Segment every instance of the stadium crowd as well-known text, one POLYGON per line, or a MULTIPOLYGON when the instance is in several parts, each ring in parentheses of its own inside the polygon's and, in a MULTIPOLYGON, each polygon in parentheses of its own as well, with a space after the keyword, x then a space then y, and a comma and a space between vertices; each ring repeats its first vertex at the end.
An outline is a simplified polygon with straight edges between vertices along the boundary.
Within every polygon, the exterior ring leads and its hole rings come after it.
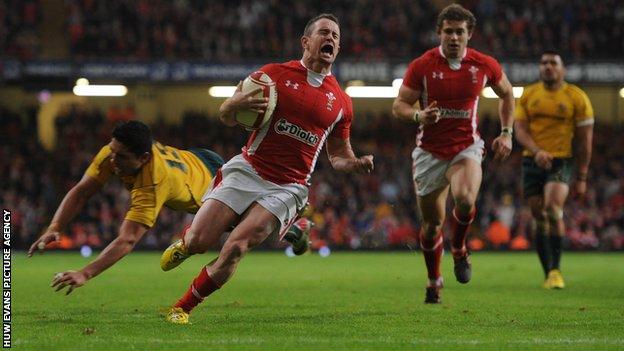
MULTIPOLYGON (((301 52, 299 38, 310 14, 330 11, 340 19, 342 32, 341 57, 361 60, 402 59, 416 56, 437 43, 434 23, 438 9, 428 0, 390 0, 381 2, 373 0, 339 0, 328 2, 281 0, 262 1, 258 0, 141 0, 137 1, 119 0, 102 1, 84 0, 66 0, 65 5, 65 26, 68 51, 72 58, 81 59, 198 59, 228 62, 275 58, 296 58, 301 52)), ((569 53, 573 59, 613 59, 624 54, 624 2, 616 0, 587 1, 583 0, 531 0, 525 1, 465 0, 460 2, 478 17, 478 27, 471 42, 471 46, 502 59, 534 58, 547 48, 569 53)), ((41 3, 36 0, 5 0, 0 3, 0 43, 4 52, 13 57, 37 58, 41 37, 41 3)))
MULTIPOLYGON (((314 248, 327 245, 333 248, 358 249, 415 248, 419 222, 415 209, 415 197, 412 190, 410 153, 414 145, 415 125, 394 120, 388 115, 362 115, 357 117, 352 136, 354 147, 359 153, 375 154, 376 169, 369 177, 333 173, 326 157, 321 157, 312 179, 310 216, 316 224, 312 234, 314 248)), ((116 108, 106 112, 79 105, 68 105, 56 119, 57 145, 53 151, 46 151, 37 140, 35 108, 19 114, 0 108, 3 123, 0 129, 0 171, 3 176, 0 192, 2 207, 11 209, 17 235, 13 239, 15 247, 26 248, 48 223, 63 195, 78 181, 97 150, 109 140, 112 127, 120 118, 116 108)), ((585 200, 569 199, 565 218, 568 227, 566 247, 577 249, 624 250, 624 157, 618 151, 624 149, 624 140, 614 137, 624 131, 621 126, 597 124, 594 141, 595 151, 591 166, 588 196, 585 200)), ((473 250, 485 248, 524 249, 529 247, 530 225, 528 208, 522 204, 520 177, 520 154, 517 148, 509 161, 501 164, 486 161, 481 197, 478 201, 478 214, 469 243, 473 250)), ((113 239, 128 204, 128 193, 119 182, 109 185, 92 199, 70 227, 60 244, 61 248, 73 248, 87 245, 97 248, 113 239)), ((239 128, 225 128, 214 118, 203 113, 190 111, 185 114, 177 126, 158 122, 152 126, 156 140, 178 147, 208 147, 219 153, 227 160, 238 153, 246 138, 246 133, 239 128)), ((164 248, 171 242, 172 236, 191 220, 190 216, 164 209, 156 226, 138 246, 145 248, 164 248)), ((494 118, 484 117, 481 123, 481 130, 486 141, 491 142, 500 128, 494 118)), ((267 246, 282 246, 273 239, 267 246)))

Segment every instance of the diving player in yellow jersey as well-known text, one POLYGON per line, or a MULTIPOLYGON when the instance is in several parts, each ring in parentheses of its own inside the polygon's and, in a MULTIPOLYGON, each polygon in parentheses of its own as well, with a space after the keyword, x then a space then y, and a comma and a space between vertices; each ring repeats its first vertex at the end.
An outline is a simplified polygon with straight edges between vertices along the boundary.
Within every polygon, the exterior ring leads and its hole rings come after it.
POLYGON ((181 150, 153 141, 149 126, 137 121, 130 121, 116 127, 113 132, 111 141, 99 151, 81 179, 66 195, 56 212, 51 223, 39 239, 34 242, 28 252, 29 258, 36 250, 43 251, 48 243, 58 239, 62 231, 84 206, 89 198, 99 190, 114 175, 120 177, 124 185, 130 193, 130 206, 120 227, 118 237, 111 242, 94 261, 78 271, 67 271, 56 275, 53 284, 58 290, 69 285, 67 294, 110 267, 130 252, 141 238, 155 223, 162 206, 177 210, 195 214, 200 207, 202 196, 212 185, 217 172, 224 162, 218 154, 204 149, 181 150))
POLYGON ((579 197, 585 194, 591 155, 594 118, 591 104, 586 94, 579 88, 564 81, 565 69, 561 56, 554 52, 545 52, 541 57, 539 68, 541 81, 527 87, 515 108, 516 137, 524 147, 522 169, 524 196, 528 201, 534 220, 535 245, 546 278, 543 286, 548 289, 562 289, 565 285, 560 269, 561 244, 565 231, 563 216, 564 204, 569 192, 569 184, 572 179, 573 167, 573 149, 576 149, 576 178, 573 184, 573 190, 579 197))

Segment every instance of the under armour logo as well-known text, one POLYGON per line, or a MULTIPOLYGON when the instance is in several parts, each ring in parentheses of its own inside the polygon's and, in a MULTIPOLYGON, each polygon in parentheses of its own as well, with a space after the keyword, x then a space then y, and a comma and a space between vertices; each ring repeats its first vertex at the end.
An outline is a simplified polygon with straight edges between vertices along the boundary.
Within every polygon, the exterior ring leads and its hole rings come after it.
POLYGON ((471 66, 469 70, 472 76, 472 82, 474 83, 478 83, 477 71, 478 73, 479 69, 474 66, 471 66))
POLYGON ((439 71, 441 72, 432 72, 432 77, 435 79, 443 79, 443 72, 439 71))
POLYGON ((326 95, 328 99, 327 103, 326 108, 331 111, 333 108, 333 103, 336 99, 336 98, 333 93, 334 92, 328 92, 330 93, 326 93, 326 95))
POLYGON ((291 87, 295 90, 299 90, 298 89, 299 84, 298 83, 294 83, 289 80, 286 80, 285 84, 287 87, 291 87))

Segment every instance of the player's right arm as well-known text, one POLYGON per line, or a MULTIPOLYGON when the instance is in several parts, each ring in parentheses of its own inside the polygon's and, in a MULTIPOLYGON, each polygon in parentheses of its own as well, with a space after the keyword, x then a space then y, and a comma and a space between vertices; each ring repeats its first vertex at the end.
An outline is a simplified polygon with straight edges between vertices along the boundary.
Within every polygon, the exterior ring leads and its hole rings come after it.
POLYGON ((43 251, 46 245, 52 241, 59 240, 60 234, 66 227, 69 222, 80 212, 88 200, 93 194, 101 189, 102 184, 86 173, 83 177, 66 195, 59 206, 50 224, 41 236, 31 246, 28 252, 28 257, 32 256, 35 250, 43 251))
POLYGON ((540 148, 535 142, 530 134, 528 120, 528 113, 526 108, 528 101, 528 88, 523 94, 518 103, 515 110, 515 121, 514 125, 516 138, 523 147, 531 152, 537 165, 542 168, 546 169, 550 169, 552 165, 553 156, 548 152, 540 148))
POLYGON ((253 98, 253 96, 261 92, 261 87, 247 93, 242 93, 242 80, 237 86, 234 95, 226 99, 221 105, 219 109, 219 118, 226 126, 235 126, 237 123, 235 119, 237 112, 243 110, 249 110, 256 113, 263 113, 268 106, 268 98, 253 98))
POLYGON ((439 110, 436 106, 438 102, 434 101, 423 110, 419 110, 414 106, 421 96, 421 91, 413 89, 404 85, 402 85, 399 90, 399 94, 393 103, 392 110, 394 116, 401 119, 414 121, 418 123, 427 124, 431 124, 435 123, 439 120, 440 116, 439 110))

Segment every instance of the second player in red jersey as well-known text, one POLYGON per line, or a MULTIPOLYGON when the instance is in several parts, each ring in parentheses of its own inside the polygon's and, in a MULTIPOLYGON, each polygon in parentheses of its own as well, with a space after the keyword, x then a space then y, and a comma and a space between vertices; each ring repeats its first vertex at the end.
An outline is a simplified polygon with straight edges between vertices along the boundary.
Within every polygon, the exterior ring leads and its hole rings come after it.
POLYGON ((475 216, 475 204, 482 177, 481 164, 484 152, 484 143, 477 130, 477 111, 480 93, 486 85, 490 86, 501 99, 499 110, 502 129, 501 134, 491 143, 495 159, 505 159, 511 152, 514 101, 512 87, 497 61, 491 57, 467 47, 468 41, 472 35, 476 21, 472 13, 459 5, 453 4, 442 10, 438 17, 437 29, 441 45, 430 50, 410 63, 397 98, 393 105, 393 114, 399 118, 411 119, 421 125, 413 155, 413 174, 419 207, 423 223, 420 239, 429 279, 426 289, 425 303, 439 303, 443 283, 440 271, 440 264, 443 248, 442 228, 445 217, 446 200, 450 189, 455 205, 451 215, 454 225, 451 247, 455 265, 454 272, 459 283, 467 283, 471 278, 471 265, 465 243, 467 231, 475 216), (420 110, 413 106, 418 102, 422 106, 420 110))

